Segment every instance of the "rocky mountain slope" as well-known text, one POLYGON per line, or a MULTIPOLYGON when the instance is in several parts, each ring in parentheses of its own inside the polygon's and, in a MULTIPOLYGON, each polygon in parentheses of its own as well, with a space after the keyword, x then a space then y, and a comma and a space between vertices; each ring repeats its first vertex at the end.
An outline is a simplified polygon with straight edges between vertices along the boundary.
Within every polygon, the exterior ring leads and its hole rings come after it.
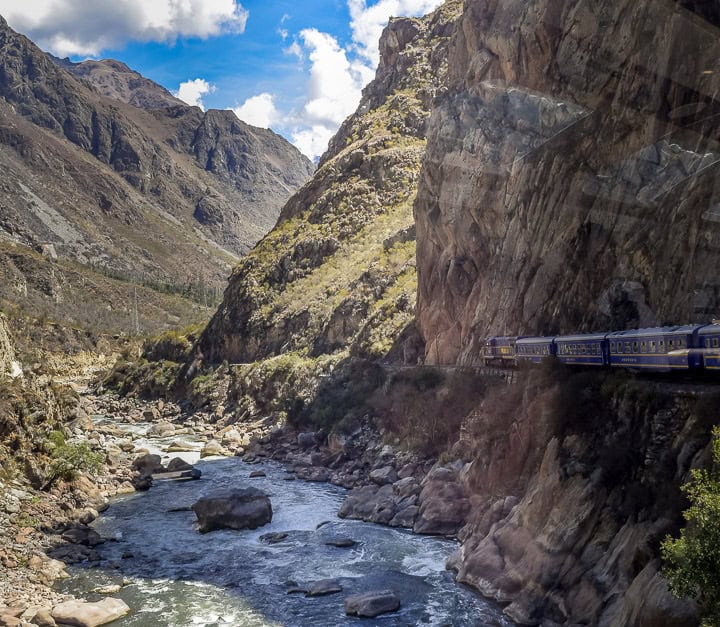
MULTIPOLYGON (((425 149, 425 129, 433 99, 443 91, 447 72, 446 47, 460 3, 454 0, 424 19, 398 19, 391 21, 380 42, 381 60, 375 80, 366 87, 358 112, 346 120, 331 143, 312 179, 285 204, 277 225, 234 270, 222 304, 203 337, 200 350, 209 361, 248 362, 289 351, 300 351, 313 356, 350 350, 357 355, 379 357, 387 355, 398 338, 413 325, 416 284, 414 230, 412 212, 418 174, 425 149)), ((412 361, 417 360, 417 353, 407 356, 412 361)))
POLYGON ((13 31, 0 20, 0 182, 3 192, 0 202, 0 235, 26 245, 53 244, 57 254, 127 274, 182 283, 201 280, 220 286, 231 264, 273 225, 284 201, 305 181, 314 168, 295 148, 270 131, 247 126, 228 111, 205 111, 176 102, 165 91, 115 62, 95 62, 69 66, 81 79, 56 64, 25 37, 13 31))
POLYGON ((167 107, 186 106, 184 102, 172 95, 167 89, 136 72, 123 63, 114 59, 88 60, 77 63, 71 61, 67 58, 63 59, 48 55, 56 64, 89 83, 102 95, 108 98, 121 101, 139 108, 147 110, 162 109, 167 107))
POLYGON ((487 335, 552 333, 707 320, 720 311, 720 290, 715 269, 720 248, 717 177, 720 160, 718 140, 718 41, 713 9, 703 2, 600 2, 592 6, 573 0, 561 3, 546 0, 500 2, 468 1, 450 47, 450 87, 433 111, 428 131, 428 148, 416 203, 419 279, 418 320, 430 360, 446 363, 474 361, 487 335))

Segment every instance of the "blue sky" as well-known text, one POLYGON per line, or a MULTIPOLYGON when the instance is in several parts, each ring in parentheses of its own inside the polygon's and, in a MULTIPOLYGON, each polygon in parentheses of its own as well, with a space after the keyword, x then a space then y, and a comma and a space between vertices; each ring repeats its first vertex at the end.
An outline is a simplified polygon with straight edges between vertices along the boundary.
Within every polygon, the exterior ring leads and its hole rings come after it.
POLYGON ((87 58, 116 58, 179 95, 184 101, 206 108, 232 109, 247 122, 272 129, 286 137, 311 158, 318 158, 342 120, 356 109, 362 87, 372 78, 377 62, 377 40, 390 15, 422 15, 439 5, 442 0, 277 0, 97 0, 0 0, 0 12, 13 28, 29 36, 44 49, 60 56, 69 56, 75 61, 87 58))

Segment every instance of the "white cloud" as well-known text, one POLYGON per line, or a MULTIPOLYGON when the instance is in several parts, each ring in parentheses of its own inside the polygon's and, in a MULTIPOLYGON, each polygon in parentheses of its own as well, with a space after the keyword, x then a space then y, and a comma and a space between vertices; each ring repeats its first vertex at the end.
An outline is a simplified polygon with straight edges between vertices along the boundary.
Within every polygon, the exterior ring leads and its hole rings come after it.
POLYGON ((182 36, 205 38, 228 32, 243 33, 249 12, 236 0, 92 0, 22 0, 0 0, 0 12, 13 28, 27 35, 42 47, 58 55, 97 55, 104 49, 121 47, 129 40, 171 42, 182 36))
POLYGON ((274 102, 274 97, 268 93, 263 93, 248 98, 242 105, 232 109, 239 119, 249 124, 263 128, 269 128, 279 119, 279 113, 276 108, 274 102))
POLYGON ((392 16, 419 16, 427 14, 442 4, 442 0, 380 0, 369 7, 366 0, 347 0, 351 18, 352 38, 356 45, 358 53, 375 68, 379 61, 378 43, 383 30, 392 16))
POLYGON ((325 150, 329 141, 345 118, 356 110, 360 100, 363 87, 373 79, 379 60, 379 39, 391 16, 418 16, 426 14, 438 7, 444 0, 378 0, 369 6, 367 0, 347 0, 351 18, 352 45, 344 50, 335 38, 316 29, 307 29, 300 32, 300 43, 296 41, 285 49, 285 53, 296 55, 301 61, 307 55, 311 64, 305 104, 301 110, 290 116, 292 141, 304 154, 316 160, 325 150))
POLYGON ((204 110, 204 106, 202 98, 205 94, 216 92, 216 87, 205 80, 200 78, 186 81, 180 84, 179 89, 173 94, 178 98, 183 101, 192 106, 197 106, 204 110))
POLYGON ((307 98, 304 108, 305 118, 307 122, 336 127, 355 110, 359 101, 365 76, 358 69, 357 64, 351 64, 345 51, 339 45, 336 39, 330 35, 314 29, 301 30, 300 36, 306 49, 309 53, 310 69, 307 98))
POLYGON ((319 125, 315 125, 307 128, 299 128, 292 132, 291 137, 292 143, 306 156, 314 160, 323 154, 327 148, 330 140, 337 130, 326 126, 319 125))

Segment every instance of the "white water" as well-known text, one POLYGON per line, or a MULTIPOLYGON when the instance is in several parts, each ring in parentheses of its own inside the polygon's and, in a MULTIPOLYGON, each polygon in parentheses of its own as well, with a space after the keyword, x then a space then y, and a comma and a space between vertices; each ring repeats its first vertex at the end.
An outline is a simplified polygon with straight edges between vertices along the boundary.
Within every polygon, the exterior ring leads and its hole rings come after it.
MULTIPOLYGON (((157 482, 148 492, 117 498, 94 525, 103 537, 116 539, 98 547, 102 560, 96 568, 75 568, 62 589, 81 595, 100 585, 130 580, 116 596, 125 600, 134 612, 113 624, 119 627, 175 627, 229 625, 240 627, 262 626, 411 625, 510 625, 498 608, 467 589, 454 583, 452 574, 445 570, 444 562, 457 545, 445 540, 414 535, 409 532, 361 522, 340 520, 336 514, 347 491, 332 485, 284 480, 284 468, 270 462, 251 466, 237 458, 215 459, 197 462, 204 475, 199 482, 157 482), (168 509, 192 505, 200 496, 249 484, 269 494, 274 512, 272 523, 253 531, 222 530, 200 535, 194 527, 195 515, 188 511, 169 513, 168 509), (395 589, 402 601, 401 611, 371 620, 360 620, 344 616, 343 597, 352 593, 381 588, 395 589), (318 598, 287 594, 288 586, 330 577, 339 579, 345 592, 318 598), (326 540, 347 536, 358 542, 350 549, 325 546, 326 540), (269 545, 260 541, 260 535, 284 531, 290 536, 281 543, 269 545), (263 469, 268 477, 249 480, 250 471, 263 469)), ((137 441, 156 449, 170 440, 137 441)), ((195 464, 198 452, 178 455, 195 464)), ((100 596, 84 594, 90 600, 100 596)))

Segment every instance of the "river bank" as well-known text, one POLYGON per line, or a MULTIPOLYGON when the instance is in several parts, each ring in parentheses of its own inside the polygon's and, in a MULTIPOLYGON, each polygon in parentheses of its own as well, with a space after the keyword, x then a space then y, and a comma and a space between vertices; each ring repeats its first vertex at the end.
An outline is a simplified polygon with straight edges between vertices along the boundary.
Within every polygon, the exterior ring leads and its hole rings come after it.
MULTIPOLYGON (((106 526, 118 516, 105 512, 112 499, 113 508, 152 504, 160 497, 180 499, 177 485, 159 481, 146 495, 132 496, 137 487, 147 488, 133 469, 133 461, 152 451, 170 458, 178 456, 195 464, 202 453, 211 456, 203 468, 211 475, 195 485, 221 485, 247 479, 254 468, 273 479, 269 490, 277 492, 277 485, 292 486, 299 493, 295 500, 308 501, 305 511, 275 520, 280 532, 292 531, 290 545, 301 553, 318 546, 317 533, 342 532, 344 528, 317 530, 318 517, 337 520, 336 525, 348 525, 335 517, 339 509, 342 516, 410 528, 419 510, 420 485, 433 464, 406 453, 395 454, 367 424, 345 439, 327 438, 321 433, 296 433, 288 429, 271 429, 266 425, 222 425, 212 413, 188 411, 184 413, 178 405, 161 401, 148 402, 106 394, 97 395, 81 386, 79 390, 87 419, 74 424, 72 433, 106 455, 101 471, 91 477, 80 476, 72 483, 59 482, 47 493, 16 484, 4 491, 1 508, 4 526, 11 531, 3 534, 0 549, 8 574, 0 585, 0 625, 45 625, 55 606, 74 597, 88 599, 128 597, 130 607, 139 602, 137 576, 145 580, 151 573, 132 571, 132 549, 121 549, 114 534, 127 532, 106 526), (370 507, 369 514, 347 508, 356 492, 384 497, 383 505, 370 507), (350 494, 342 488, 356 488, 350 494), (396 509, 405 513, 396 518, 396 509)), ((358 576, 400 586, 408 597, 422 598, 432 590, 414 585, 427 576, 442 586, 443 594, 459 594, 471 610, 457 614, 469 622, 478 605, 497 624, 503 624, 499 610, 485 607, 483 599, 456 586, 443 565, 454 545, 434 545, 432 567, 417 563, 396 582, 395 575, 374 575, 364 559, 362 572, 346 573, 345 586, 352 589, 358 576)), ((369 549, 385 566, 388 558, 379 546, 400 545, 420 554, 430 546, 420 537, 375 526, 376 531, 364 531, 363 554, 369 549)), ((391 558, 393 572, 409 568, 402 556, 391 558)), ((268 546, 259 545, 242 547, 250 553, 267 556, 268 546)), ((282 587, 291 576, 286 573, 275 584, 282 587)), ((155 560, 156 574, 162 574, 162 562, 155 560)), ((432 618, 419 618, 420 622, 439 624, 432 618)), ((120 624, 139 624, 126 617, 120 624)), ((129 518, 145 519, 135 511, 129 518)), ((208 562, 209 573, 218 567, 208 562)), ((169 572, 170 582, 178 574, 169 572)), ((182 521, 191 530, 191 521, 182 521)))

